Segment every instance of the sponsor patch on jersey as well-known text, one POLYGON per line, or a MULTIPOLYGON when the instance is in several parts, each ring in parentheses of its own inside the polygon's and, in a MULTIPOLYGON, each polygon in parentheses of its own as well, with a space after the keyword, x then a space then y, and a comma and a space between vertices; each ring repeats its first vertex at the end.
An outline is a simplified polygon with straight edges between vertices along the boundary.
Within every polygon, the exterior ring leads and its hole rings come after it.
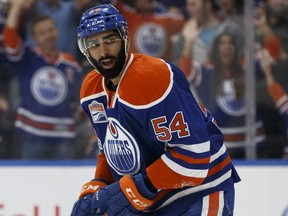
POLYGON ((91 102, 88 106, 92 119, 94 123, 102 123, 107 122, 107 116, 105 112, 104 105, 102 103, 98 103, 98 102, 94 100, 94 101, 91 102))
POLYGON ((108 162, 111 167, 120 175, 131 174, 137 173, 140 168, 140 156, 139 149, 138 145, 133 137, 116 119, 112 118, 108 118, 108 122, 104 147, 105 154, 108 162))
POLYGON ((161 25, 153 23, 145 23, 139 27, 135 35, 136 46, 138 51, 138 52, 150 55, 156 57, 160 57, 164 54, 166 46, 167 46, 167 34, 165 30, 161 25))
POLYGON ((31 86, 30 84, 31 92, 32 94, 37 101, 41 104, 48 106, 54 106, 58 105, 63 102, 67 95, 68 90, 68 86, 66 78, 62 72, 56 68, 54 67, 46 66, 48 67, 43 67, 37 70, 33 76, 31 80, 31 86))

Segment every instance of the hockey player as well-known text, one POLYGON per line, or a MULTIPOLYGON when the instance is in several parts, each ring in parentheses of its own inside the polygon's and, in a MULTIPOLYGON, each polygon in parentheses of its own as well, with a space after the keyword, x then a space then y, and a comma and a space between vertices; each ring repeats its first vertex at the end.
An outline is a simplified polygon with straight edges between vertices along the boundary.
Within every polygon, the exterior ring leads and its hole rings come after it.
POLYGON ((78 44, 81 51, 95 68, 88 74, 83 82, 80 95, 81 99, 81 104, 88 116, 99 138, 99 147, 100 151, 96 171, 93 180, 83 185, 79 199, 74 205, 71 216, 99 215, 158 215, 172 216, 185 215, 233 215, 234 203, 234 183, 241 181, 223 144, 223 136, 211 114, 194 99, 184 74, 175 66, 160 59, 141 54, 134 54, 129 52, 129 36, 127 24, 124 17, 112 5, 104 4, 90 9, 83 14, 78 29, 78 44))

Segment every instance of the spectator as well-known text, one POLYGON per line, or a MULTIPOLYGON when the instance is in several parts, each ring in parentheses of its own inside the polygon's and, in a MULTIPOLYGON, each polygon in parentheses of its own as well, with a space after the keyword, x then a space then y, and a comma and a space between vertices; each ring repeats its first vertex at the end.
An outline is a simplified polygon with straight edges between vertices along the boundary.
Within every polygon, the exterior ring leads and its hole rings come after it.
MULTIPOLYGON (((79 22, 81 14, 88 8, 93 5, 97 4, 97 1, 85 0, 72 0, 68 1, 58 0, 34 0, 34 4, 32 4, 30 10, 33 11, 34 17, 40 14, 50 16, 54 21, 57 27, 59 34, 57 44, 59 49, 65 52, 67 52, 76 57, 79 62, 83 59, 78 49, 77 44, 76 37, 75 37, 77 26, 79 22)), ((33 39, 29 31, 29 27, 28 29, 27 36, 26 40, 33 44, 34 44, 33 39)))
POLYGON ((209 59, 208 54, 213 40, 216 33, 220 30, 221 24, 220 20, 217 16, 218 6, 214 0, 186 0, 186 7, 189 17, 184 26, 181 33, 178 41, 175 46, 179 53, 175 53, 174 60, 177 65, 178 63, 181 68, 191 66, 192 59, 200 63, 203 63, 209 59))
POLYGON ((30 7, 34 0, 18 0, 13 2, 9 12, 4 30, 4 41, 9 60, 13 63, 15 74, 19 82, 20 88, 20 97, 21 101, 17 113, 15 125, 19 131, 19 141, 21 144, 21 154, 23 159, 68 159, 73 157, 73 140, 76 136, 75 123, 74 115, 79 108, 79 90, 82 77, 80 68, 73 56, 58 50, 57 45, 57 30, 56 26, 51 18, 47 16, 41 16, 35 17, 31 24, 31 33, 37 46, 33 48, 25 45, 18 33, 17 30, 21 16, 25 14, 25 10, 30 7))
MULTIPOLYGON (((266 11, 266 15, 267 23, 275 35, 277 35, 280 39, 281 43, 281 47, 280 54, 279 58, 283 60, 287 60, 288 46, 288 31, 287 27, 288 23, 288 1, 286 0, 266 0, 267 4, 266 11)), ((267 36, 265 32, 263 32, 263 36, 265 37, 267 36)), ((287 86, 286 91, 288 88, 287 86)), ((264 27, 265 29, 265 24, 264 27)))
POLYGON ((243 0, 219 0, 219 7, 218 16, 222 22, 223 23, 223 27, 226 31, 230 31, 234 33, 236 35, 237 33, 237 41, 239 49, 239 54, 242 55, 243 53, 244 42, 244 38, 243 29, 245 28, 244 23, 244 15, 243 11, 244 9, 244 5, 243 0))
POLYGON ((130 4, 123 4, 122 0, 117 0, 115 5, 121 12, 126 18, 127 22, 129 26, 131 37, 132 38, 130 48, 132 52, 137 53, 142 53, 161 58, 168 60, 171 60, 172 56, 172 46, 173 36, 179 33, 182 28, 184 22, 183 17, 175 14, 165 13, 167 10, 152 0, 140 0, 130 1, 130 4))
POLYGON ((219 0, 219 9, 218 13, 217 13, 221 20, 225 21, 228 20, 237 23, 242 26, 243 22, 243 0, 219 0))
POLYGON ((285 91, 288 91, 288 87, 286 84, 288 81, 288 77, 287 73, 282 72, 288 70, 287 58, 288 48, 288 31, 287 27, 288 21, 288 1, 286 0, 279 1, 273 0, 267 0, 267 4, 260 4, 256 7, 255 18, 255 26, 256 42, 261 46, 259 47, 264 47, 268 50, 275 60, 275 70, 277 71, 274 75, 276 79, 285 89, 285 91))
MULTIPOLYGON (((287 83, 288 81, 288 74, 284 71, 288 71, 287 56, 288 35, 287 26, 288 20, 285 18, 288 11, 288 4, 287 0, 282 1, 268 0, 265 2, 267 3, 259 2, 255 10, 255 17, 254 21, 255 29, 255 39, 257 48, 266 48, 273 57, 275 61, 273 65, 273 74, 276 80, 284 89, 287 93, 288 89, 287 83)), ((269 157, 281 157, 282 151, 282 146, 283 142, 286 138, 286 133, 283 132, 282 118, 275 106, 274 103, 267 90, 265 77, 261 71, 255 70, 257 71, 256 94, 256 112, 263 120, 267 136, 266 145, 271 145, 269 152, 269 157)))
POLYGON ((3 92, 0 91, 0 159, 10 159, 14 156, 13 154, 13 150, 12 148, 14 147, 13 143, 13 117, 14 117, 10 111, 10 106, 9 102, 3 93, 3 92))
POLYGON ((267 88, 269 93, 271 97, 274 102, 274 104, 278 109, 283 118, 284 126, 284 130, 286 133, 287 137, 286 141, 283 146, 283 153, 282 157, 285 159, 288 159, 288 95, 280 84, 276 81, 274 76, 273 73, 273 64, 275 64, 275 60, 274 59, 271 55, 266 49, 262 49, 262 50, 258 52, 258 57, 260 61, 263 72, 265 76, 267 88))
POLYGON ((172 0, 158 0, 156 1, 161 3, 167 7, 168 11, 166 12, 171 13, 173 13, 178 14, 183 16, 183 13, 185 16, 184 10, 185 4, 185 0, 176 0, 178 1, 172 0))
MULTIPOLYGON (((189 81, 194 88, 199 100, 200 100, 214 116, 224 135, 225 144, 232 157, 237 158, 244 158, 245 156, 245 115, 246 113, 244 99, 244 72, 240 57, 239 56, 239 48, 236 41, 236 37, 232 34, 228 32, 223 32, 216 36, 211 49, 210 58, 211 62, 200 65, 194 64, 194 70, 186 71, 187 77, 193 77, 194 79, 189 81)), ((265 136, 262 122, 258 119, 257 124, 257 138, 259 150, 259 154, 262 147, 265 136)))
POLYGON ((11 95, 11 88, 13 76, 12 70, 11 66, 6 58, 3 43, 3 29, 5 24, 7 13, 9 10, 10 5, 10 1, 6 1, 0 0, 0 158, 4 158, 7 159, 12 158, 16 156, 16 151, 14 151, 15 148, 13 140, 13 131, 14 111, 11 105, 12 98, 11 95))

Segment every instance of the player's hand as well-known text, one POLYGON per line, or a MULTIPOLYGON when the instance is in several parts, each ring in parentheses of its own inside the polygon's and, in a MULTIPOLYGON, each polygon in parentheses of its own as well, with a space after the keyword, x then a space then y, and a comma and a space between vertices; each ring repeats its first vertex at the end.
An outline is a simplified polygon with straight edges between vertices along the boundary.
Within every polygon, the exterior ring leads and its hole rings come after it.
POLYGON ((83 197, 79 199, 75 202, 70 216, 94 216, 96 213, 96 209, 92 208, 91 207, 91 201, 93 194, 88 194, 83 197))
POLYGON ((101 188, 101 187, 106 186, 106 183, 97 179, 93 179, 92 181, 86 183, 82 186, 79 198, 74 204, 71 214, 71 216, 94 216, 96 213, 96 209, 92 208, 91 205, 91 201, 93 194, 101 188))
POLYGON ((94 209, 97 209, 97 215, 104 215, 105 213, 111 216, 127 215, 131 216, 140 215, 142 211, 149 208, 153 204, 152 200, 156 194, 156 193, 150 191, 145 184, 144 180, 141 174, 138 174, 134 176, 127 175, 121 178, 119 182, 114 183, 108 186, 100 188, 93 196, 92 202, 91 204, 94 209))

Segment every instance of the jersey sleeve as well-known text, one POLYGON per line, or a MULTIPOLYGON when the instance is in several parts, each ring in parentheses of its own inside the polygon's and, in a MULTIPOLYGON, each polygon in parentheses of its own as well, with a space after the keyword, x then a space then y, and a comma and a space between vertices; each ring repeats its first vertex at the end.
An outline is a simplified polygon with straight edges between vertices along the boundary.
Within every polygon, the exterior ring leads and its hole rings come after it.
POLYGON ((115 181, 110 171, 109 166, 108 164, 105 156, 104 153, 99 153, 98 158, 97 167, 95 171, 95 178, 100 179, 102 179, 109 184, 113 183, 115 181))
POLYGON ((5 26, 4 29, 4 44, 6 51, 7 52, 9 56, 17 56, 20 52, 22 44, 22 40, 16 29, 5 26))
POLYGON ((282 114, 287 113, 288 116, 288 96, 285 92, 283 88, 281 87, 279 83, 275 82, 273 84, 269 85, 268 89, 269 93, 271 96, 277 107, 282 114))

